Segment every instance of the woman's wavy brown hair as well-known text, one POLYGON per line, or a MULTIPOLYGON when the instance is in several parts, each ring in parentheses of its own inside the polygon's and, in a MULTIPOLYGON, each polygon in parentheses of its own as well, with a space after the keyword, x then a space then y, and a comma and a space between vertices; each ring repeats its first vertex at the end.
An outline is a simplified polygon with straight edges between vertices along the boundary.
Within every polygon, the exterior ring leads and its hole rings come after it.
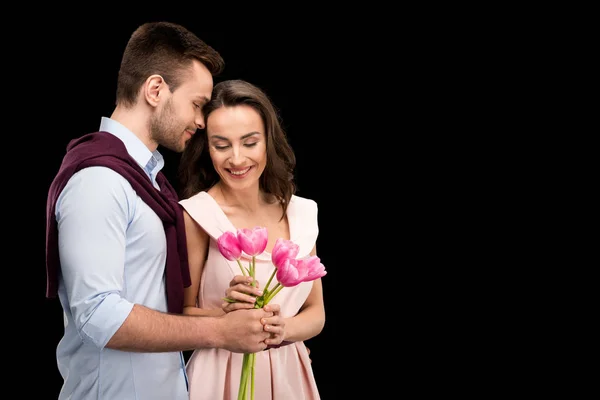
MULTIPOLYGON (((283 210, 282 219, 286 213, 291 197, 296 191, 294 180, 294 171, 296 164, 295 155, 287 140, 286 134, 282 128, 280 118, 269 98, 264 91, 254 85, 242 80, 227 80, 216 84, 213 90, 212 98, 203 108, 206 125, 210 125, 210 116, 212 112, 222 107, 232 107, 240 105, 250 106, 261 116, 265 129, 267 160, 265 169, 259 180, 260 188, 263 192, 272 195, 282 206, 283 210)), ((178 177, 180 185, 180 195, 182 199, 188 198, 201 191, 207 190, 218 182, 220 178, 213 166, 209 153, 206 128, 197 132, 190 140, 181 156, 178 171, 178 177)))

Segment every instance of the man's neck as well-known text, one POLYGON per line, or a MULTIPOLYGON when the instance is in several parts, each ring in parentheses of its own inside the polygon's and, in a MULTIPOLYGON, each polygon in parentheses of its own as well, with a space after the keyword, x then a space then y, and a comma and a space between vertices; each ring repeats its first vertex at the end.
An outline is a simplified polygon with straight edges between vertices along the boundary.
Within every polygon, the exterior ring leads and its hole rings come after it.
POLYGON ((148 123, 150 116, 141 110, 137 110, 135 107, 131 108, 125 108, 122 106, 117 106, 111 115, 110 118, 118 122, 128 129, 137 137, 142 141, 151 152, 155 152, 159 144, 152 140, 149 129, 149 123, 148 123))

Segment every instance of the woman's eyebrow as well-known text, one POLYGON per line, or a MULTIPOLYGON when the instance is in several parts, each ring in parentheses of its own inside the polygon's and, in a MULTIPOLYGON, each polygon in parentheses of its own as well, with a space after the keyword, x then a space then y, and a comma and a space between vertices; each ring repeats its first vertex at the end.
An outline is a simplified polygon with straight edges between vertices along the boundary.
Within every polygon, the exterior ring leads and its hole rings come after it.
MULTIPOLYGON (((254 135, 259 135, 259 132, 254 131, 246 134, 241 137, 242 140, 254 135)), ((225 137, 218 135, 213 135, 210 140, 215 139, 229 141, 229 139, 225 137)))

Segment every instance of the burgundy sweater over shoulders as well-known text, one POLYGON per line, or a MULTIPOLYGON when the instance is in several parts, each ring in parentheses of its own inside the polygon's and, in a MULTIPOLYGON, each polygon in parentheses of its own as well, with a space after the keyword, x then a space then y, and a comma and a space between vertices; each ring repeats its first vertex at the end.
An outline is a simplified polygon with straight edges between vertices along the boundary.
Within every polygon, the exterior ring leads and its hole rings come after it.
POLYGON ((182 206, 178 202, 178 195, 161 171, 157 176, 157 181, 161 190, 157 190, 152 184, 149 177, 128 153, 124 144, 118 137, 106 132, 94 132, 73 140, 67 145, 67 151, 59 170, 50 187, 47 201, 46 218, 46 261, 47 283, 46 297, 55 298, 58 290, 58 273, 60 269, 60 260, 58 250, 58 233, 55 215, 55 208, 58 197, 72 175, 84 168, 94 166, 104 166, 112 169, 126 179, 141 198, 162 220, 167 240, 167 252, 165 272, 168 312, 175 313, 183 313, 183 288, 191 285, 187 255, 186 240, 182 206))

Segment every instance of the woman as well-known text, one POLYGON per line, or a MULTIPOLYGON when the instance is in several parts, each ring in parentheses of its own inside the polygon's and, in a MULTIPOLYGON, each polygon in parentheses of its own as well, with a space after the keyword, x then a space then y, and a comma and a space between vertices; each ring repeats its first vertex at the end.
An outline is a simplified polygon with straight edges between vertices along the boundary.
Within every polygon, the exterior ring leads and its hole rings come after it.
MULTIPOLYGON (((211 100, 204 107, 206 129, 194 135, 180 159, 181 204, 184 208, 190 270, 192 283, 185 293, 184 313, 196 315, 220 315, 253 306, 254 296, 260 295, 260 283, 266 283, 274 269, 270 253, 278 237, 291 240, 299 246, 298 259, 316 254, 316 242, 318 234, 317 204, 312 200, 296 196, 293 179, 295 156, 287 140, 274 107, 265 93, 254 85, 240 80, 231 80, 215 84, 211 100), (251 229, 258 226, 267 228, 268 240, 265 252, 256 257, 256 286, 252 286, 235 261, 229 261, 220 254, 217 244, 218 237, 226 231, 236 232, 240 228, 251 229), (232 303, 222 301, 225 296, 237 300, 232 303)), ((280 312, 265 321, 265 328, 272 336, 264 342, 271 348, 256 354, 255 398, 263 400, 320 399, 304 340, 317 336, 323 329, 325 317, 321 279, 282 289, 271 302, 280 304, 280 312)), ((190 400, 236 399, 238 392, 243 355, 222 349, 199 349, 192 354, 187 364, 190 400)), ((241 264, 247 266, 249 259, 243 255, 241 264)))

